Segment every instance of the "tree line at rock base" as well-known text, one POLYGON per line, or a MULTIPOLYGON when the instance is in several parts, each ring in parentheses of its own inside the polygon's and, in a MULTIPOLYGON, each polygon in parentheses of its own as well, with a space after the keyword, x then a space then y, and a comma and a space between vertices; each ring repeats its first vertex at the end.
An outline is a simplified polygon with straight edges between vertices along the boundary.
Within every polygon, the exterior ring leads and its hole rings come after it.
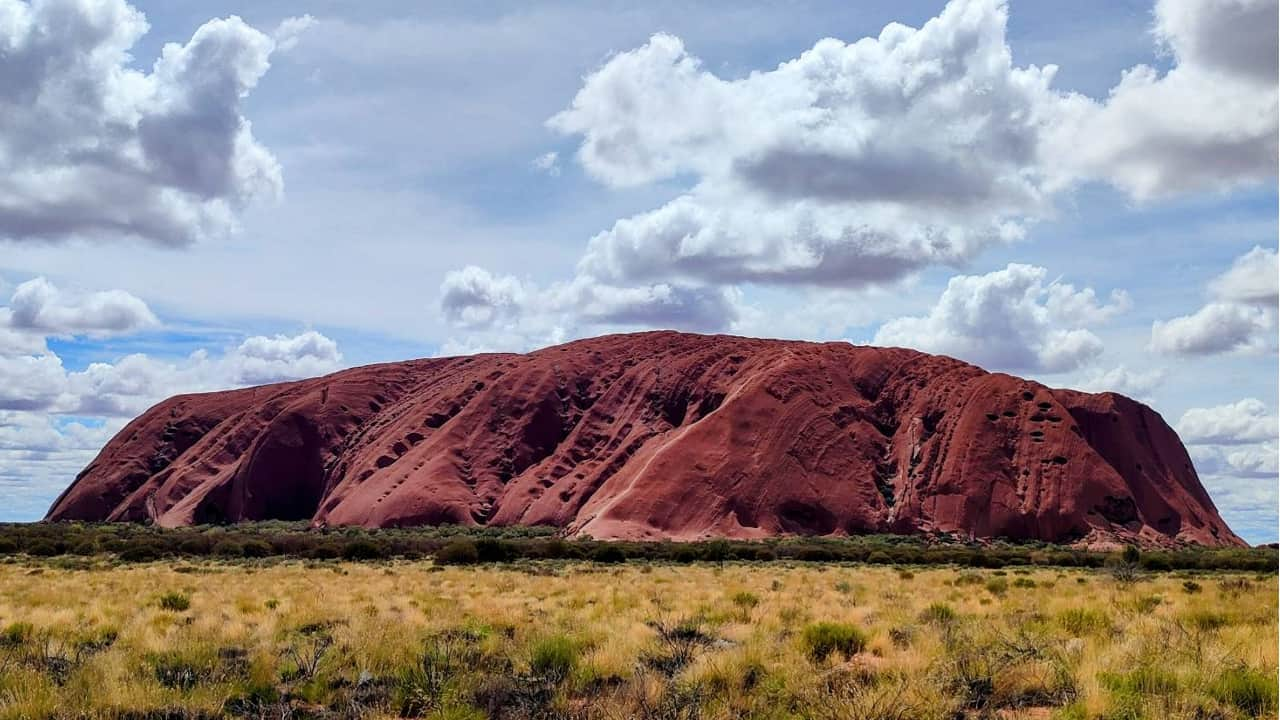
POLYGON ((1098 552, 1045 543, 996 540, 982 543, 963 542, 947 537, 872 535, 841 538, 793 537, 749 541, 720 539, 691 542, 639 542, 560 538, 553 527, 476 528, 453 526, 371 530, 353 527, 314 529, 303 523, 265 522, 259 523, 167 529, 133 523, 58 523, 0 524, 0 556, 71 557, 107 556, 118 562, 148 562, 170 558, 203 557, 231 559, 280 557, 316 560, 341 559, 355 561, 432 558, 437 564, 471 564, 539 560, 575 560, 611 563, 642 561, 681 563, 738 561, 773 562, 860 562, 873 564, 958 565, 993 568, 1024 565, 1075 567, 1101 567, 1122 562, 1149 571, 1182 570, 1232 570, 1273 573, 1277 570, 1277 551, 1274 547, 1217 549, 1190 547, 1173 550, 1098 552))

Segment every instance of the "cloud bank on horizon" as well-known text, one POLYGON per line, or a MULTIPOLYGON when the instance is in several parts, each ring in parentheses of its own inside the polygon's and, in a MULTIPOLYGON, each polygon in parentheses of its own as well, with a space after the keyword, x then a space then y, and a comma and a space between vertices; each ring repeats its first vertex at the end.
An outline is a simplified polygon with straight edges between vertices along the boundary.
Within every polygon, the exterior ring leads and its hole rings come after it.
MULTIPOLYGON (((1118 66, 1104 96, 1056 86, 1067 67, 1022 60, 1008 5, 1000 0, 953 0, 915 27, 896 21, 857 41, 797 39, 798 52, 734 67, 698 57, 698 43, 667 30, 556 75, 558 84, 582 76, 576 92, 550 98, 560 109, 525 121, 537 125, 512 165, 522 192, 573 184, 565 194, 602 199, 595 234, 566 235, 544 262, 519 246, 519 222, 489 251, 427 236, 419 262, 439 279, 425 294, 400 293, 432 319, 424 340, 443 353, 527 349, 602 332, 656 327, 904 345, 1092 391, 1115 390, 1154 402, 1207 358, 1238 367, 1196 406, 1169 404, 1206 484, 1229 520, 1256 539, 1276 539, 1277 426, 1274 398, 1279 270, 1273 235, 1278 146, 1277 3, 1273 0, 1157 0, 1146 32, 1126 39, 1151 55, 1146 62, 1118 66), (1133 214, 1259 197, 1271 216, 1262 232, 1182 264, 1195 269, 1196 307, 1159 301, 1162 296, 1045 251, 1040 236, 1111 196, 1133 214), (512 271, 523 252, 538 271, 512 271)), ((0 496, 13 495, 18 516, 32 518, 123 421, 166 395, 307 377, 383 355, 331 337, 367 330, 382 308, 370 302, 319 315, 324 332, 266 300, 257 308, 229 281, 241 312, 218 311, 217 297, 189 301, 181 281, 163 294, 133 273, 96 273, 67 266, 68 253, 140 257, 173 269, 183 256, 210 258, 209 272, 247 262, 288 281, 291 295, 321 306, 335 294, 322 264, 327 249, 373 279, 388 272, 382 257, 408 252, 364 228, 334 227, 334 237, 288 237, 286 218, 328 217, 335 182, 358 203, 363 188, 395 184, 391 161, 384 177, 371 173, 383 156, 359 157, 360 141, 321 135, 328 115, 346 127, 354 109, 330 103, 324 85, 355 66, 419 61, 411 47, 385 41, 438 30, 403 18, 311 16, 268 2, 260 22, 229 15, 190 29, 166 25, 163 45, 147 37, 154 16, 123 0, 0 0, 0 241, 28 270, 10 273, 0 264, 0 405, 0 496), (283 192, 291 161, 326 171, 301 175, 300 201, 283 192), (192 327, 255 326, 177 343, 170 336, 192 327), (286 110, 313 85, 322 96, 299 115, 286 110), (344 52, 361 53, 360 62, 328 63, 344 52), (323 50, 307 49, 312 32, 327 39, 323 50), (280 62, 291 82, 271 84, 280 62)), ((491 26, 477 19, 457 31, 516 33, 506 16, 491 26)), ((401 188, 370 200, 379 208, 416 202, 401 188)), ((548 6, 516 18, 532 27, 564 8, 548 6)), ((345 293, 386 293, 389 282, 369 279, 345 293)), ((1229 226, 1236 216, 1209 208, 1195 217, 1229 226)), ((510 46, 535 51, 536 41, 514 34, 510 46)), ((362 87, 353 103, 381 108, 362 87)), ((464 128, 442 143, 469 145, 464 128)), ((422 63, 446 62, 424 49, 422 63)))

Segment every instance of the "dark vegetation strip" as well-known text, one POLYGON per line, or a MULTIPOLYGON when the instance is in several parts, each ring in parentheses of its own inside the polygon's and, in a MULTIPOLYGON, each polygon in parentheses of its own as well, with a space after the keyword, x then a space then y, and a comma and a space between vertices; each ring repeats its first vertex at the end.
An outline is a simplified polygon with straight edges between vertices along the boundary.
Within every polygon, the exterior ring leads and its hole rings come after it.
POLYGON ((1217 549, 1197 548, 1120 553, 1094 552, 1050 544, 1009 542, 965 543, 946 538, 876 535, 841 538, 794 537, 754 541, 715 540, 698 542, 615 542, 559 538, 552 527, 472 528, 457 526, 370 530, 359 528, 311 529, 304 523, 265 522, 261 523, 169 529, 131 523, 60 523, 0 524, 0 556, 27 555, 41 557, 110 555, 125 563, 187 557, 240 558, 278 557, 367 561, 396 558, 415 559, 430 557, 443 564, 477 564, 532 559, 567 559, 612 563, 640 560, 682 563, 740 561, 864 562, 874 564, 960 565, 991 568, 1022 565, 1097 567, 1123 562, 1148 570, 1230 570, 1274 573, 1277 569, 1277 551, 1274 547, 1217 549))

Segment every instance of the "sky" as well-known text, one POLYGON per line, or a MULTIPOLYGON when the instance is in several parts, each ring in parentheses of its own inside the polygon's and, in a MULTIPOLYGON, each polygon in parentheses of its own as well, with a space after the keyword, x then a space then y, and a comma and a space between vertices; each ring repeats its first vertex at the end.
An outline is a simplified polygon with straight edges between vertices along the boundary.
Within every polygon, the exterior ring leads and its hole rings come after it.
POLYGON ((371 362, 485 351, 523 351, 589 335, 657 328, 915 347, 1061 387, 1125 393, 1151 405, 1179 432, 1222 516, 1251 543, 1278 540, 1277 343, 1277 0, 839 2, 392 2, 0 0, 0 521, 36 521, 117 429, 168 395, 300 378, 371 362))

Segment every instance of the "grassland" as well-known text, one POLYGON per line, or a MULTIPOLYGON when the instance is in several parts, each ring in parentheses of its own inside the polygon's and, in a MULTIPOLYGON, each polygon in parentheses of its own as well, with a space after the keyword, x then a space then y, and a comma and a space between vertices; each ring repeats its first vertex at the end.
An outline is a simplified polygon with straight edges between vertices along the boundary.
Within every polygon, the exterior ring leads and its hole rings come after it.
POLYGON ((144 717, 715 718, 913 719, 976 718, 1276 718, 1277 642, 1277 576, 1234 572, 1117 572, 1115 568, 901 566, 819 562, 619 563, 537 560, 470 566, 440 566, 430 560, 178 559, 123 564, 109 557, 51 558, 12 556, 0 565, 0 718, 144 717))

